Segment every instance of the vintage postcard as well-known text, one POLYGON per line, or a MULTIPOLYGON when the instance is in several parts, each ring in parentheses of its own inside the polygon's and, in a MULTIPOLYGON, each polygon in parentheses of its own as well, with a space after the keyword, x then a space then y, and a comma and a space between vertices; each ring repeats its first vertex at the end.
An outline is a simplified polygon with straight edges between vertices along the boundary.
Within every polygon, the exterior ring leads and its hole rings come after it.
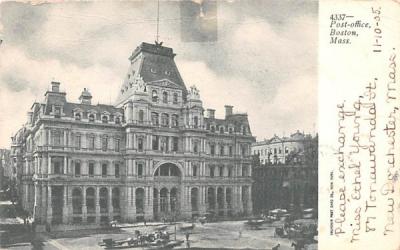
POLYGON ((399 112, 399 92, 396 71, 400 41, 400 3, 395 1, 239 0, 186 0, 86 1, 1 1, 0 9, 0 249, 251 249, 294 250, 307 249, 400 249, 399 208, 399 132, 396 124, 399 112))

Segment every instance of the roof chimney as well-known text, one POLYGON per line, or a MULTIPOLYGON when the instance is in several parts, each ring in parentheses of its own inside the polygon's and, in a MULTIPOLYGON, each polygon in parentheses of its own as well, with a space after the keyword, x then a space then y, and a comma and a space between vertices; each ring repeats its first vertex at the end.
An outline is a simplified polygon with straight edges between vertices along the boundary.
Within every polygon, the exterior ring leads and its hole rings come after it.
POLYGON ((233 114, 233 106, 229 105, 225 105, 225 118, 226 118, 231 115, 233 114))
POLYGON ((79 100, 80 100, 82 104, 86 104, 91 105, 91 102, 92 96, 88 89, 86 88, 85 87, 81 94, 79 98, 79 100))
POLYGON ((210 118, 214 119, 215 117, 215 110, 213 109, 207 109, 207 114, 208 118, 210 118))
POLYGON ((60 82, 56 82, 52 81, 51 84, 51 91, 54 92, 59 92, 60 90, 60 82))

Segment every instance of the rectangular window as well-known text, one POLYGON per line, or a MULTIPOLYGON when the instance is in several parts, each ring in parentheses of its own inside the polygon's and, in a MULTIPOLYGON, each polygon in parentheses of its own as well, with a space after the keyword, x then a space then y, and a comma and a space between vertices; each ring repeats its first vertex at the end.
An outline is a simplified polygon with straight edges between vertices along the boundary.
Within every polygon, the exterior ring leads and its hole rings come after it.
POLYGON ((220 155, 223 156, 224 154, 224 146, 222 145, 220 145, 220 155))
POLYGON ((138 177, 142 177, 143 175, 143 164, 142 163, 138 163, 137 168, 137 173, 138 177))
POLYGON ((56 146, 61 146, 61 133, 59 131, 55 131, 51 133, 51 134, 53 141, 53 145, 56 146))
POLYGON ((61 168, 61 163, 57 161, 53 163, 54 173, 55 174, 60 174, 62 173, 61 168))
POLYGON ((120 139, 115 139, 115 152, 119 152, 120 150, 120 139))
POLYGON ((209 169, 210 171, 209 175, 210 173, 210 177, 214 177, 214 167, 210 167, 209 169))
POLYGON ((89 150, 94 150, 95 146, 95 138, 94 136, 90 136, 89 138, 88 145, 89 150))
POLYGON ((61 114, 61 107, 57 106, 55 106, 54 109, 54 114, 55 118, 60 118, 61 114))
POLYGON ((107 164, 102 164, 102 177, 107 177, 107 164))
POLYGON ((192 166, 193 170, 192 168, 192 174, 193 176, 197 176, 197 166, 195 165, 192 166))
POLYGON ((117 177, 117 179, 120 175, 119 171, 120 169, 119 168, 119 164, 115 164, 115 177, 117 177))
POLYGON ((139 137, 141 138, 138 138, 138 151, 141 152, 143 151, 143 138, 139 137))
POLYGON ((93 177, 94 175, 94 163, 92 162, 89 163, 89 167, 88 171, 89 177, 93 177))
POLYGON ((76 135, 75 138, 75 147, 76 149, 80 149, 81 147, 81 135, 76 135))
POLYGON ((199 149, 198 151, 198 144, 199 144, 196 140, 193 144, 193 151, 194 153, 198 153, 199 149))
POLYGON ((107 151, 108 147, 108 138, 107 137, 103 137, 102 140, 102 151, 107 151))
POLYGON ((178 150, 179 137, 178 139, 178 137, 173 137, 173 149, 171 149, 175 152, 179 151, 178 150))
POLYGON ((231 146, 229 146, 229 156, 232 157, 233 155, 233 147, 231 146))
POLYGON ((81 167, 80 162, 75 162, 75 176, 78 177, 81 175, 81 167))
POLYGON ((215 145, 210 145, 210 153, 213 157, 215 154, 215 145))
POLYGON ((159 137, 155 135, 153 135, 152 138, 152 148, 153 150, 157 150, 159 149, 158 140, 159 142, 159 137))

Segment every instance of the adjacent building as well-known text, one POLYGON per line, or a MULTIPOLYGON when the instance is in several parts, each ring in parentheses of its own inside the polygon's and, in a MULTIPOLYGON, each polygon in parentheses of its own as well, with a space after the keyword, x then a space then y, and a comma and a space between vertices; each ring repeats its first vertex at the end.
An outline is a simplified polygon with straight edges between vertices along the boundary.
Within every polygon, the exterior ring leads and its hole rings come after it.
POLYGON ((275 136, 269 140, 257 142, 252 145, 253 161, 253 202, 255 212, 278 208, 282 208, 290 210, 300 210, 304 208, 313 208, 317 211, 318 203, 318 136, 306 135, 298 131, 289 137, 281 137, 275 136))
POLYGON ((88 89, 83 90, 78 102, 68 102, 66 93, 60 90, 60 83, 52 81, 50 90, 45 93, 44 102, 33 102, 26 125, 12 137, 12 152, 13 164, 18 174, 20 201, 26 211, 31 212, 38 223, 99 223, 115 219, 129 222, 141 220, 158 220, 167 217, 187 218, 209 212, 221 216, 247 215, 252 213, 252 186, 251 145, 255 140, 252 135, 246 114, 233 112, 233 106, 225 105, 225 117, 221 119, 215 117, 215 111, 209 108, 206 115, 198 90, 194 86, 187 89, 174 61, 175 54, 173 49, 156 44, 143 43, 137 47, 129 58, 130 66, 123 83, 118 89, 118 97, 115 105, 92 104, 92 95, 88 89))

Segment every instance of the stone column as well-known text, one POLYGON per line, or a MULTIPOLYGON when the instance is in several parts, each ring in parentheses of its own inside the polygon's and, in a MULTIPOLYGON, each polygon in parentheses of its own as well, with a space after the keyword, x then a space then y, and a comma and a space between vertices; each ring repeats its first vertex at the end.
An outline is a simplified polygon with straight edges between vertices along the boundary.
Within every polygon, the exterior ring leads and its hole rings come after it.
POLYGON ((99 224, 100 222, 100 204, 99 200, 100 196, 99 191, 100 190, 98 186, 96 187, 95 188, 96 192, 95 197, 95 205, 96 219, 96 223, 99 224))
POLYGON ((33 217, 36 221, 40 221, 41 219, 41 213, 42 205, 41 192, 40 187, 37 182, 36 184, 35 182, 34 186, 35 190, 34 197, 34 202, 33 217))
POLYGON ((167 206, 166 212, 172 211, 170 209, 170 191, 171 190, 167 189, 167 195, 166 208, 167 206))
POLYGON ((110 186, 107 188, 109 189, 108 196, 108 209, 109 219, 110 221, 113 220, 113 211, 112 196, 112 187, 110 186))
POLYGON ((82 198, 83 196, 82 205, 82 219, 83 223, 86 223, 87 221, 87 212, 86 195, 86 186, 83 186, 82 189, 82 198))
POLYGON ((63 187, 63 211, 62 220, 63 224, 68 224, 69 219, 68 212, 68 188, 65 184, 63 187))
POLYGON ((47 173, 48 175, 52 174, 51 167, 51 157, 49 154, 48 158, 48 162, 47 166, 48 168, 47 169, 47 173))
POLYGON ((226 196, 227 198, 226 193, 226 186, 224 186, 223 189, 223 204, 224 216, 227 216, 227 207, 226 196))
POLYGON ((63 171, 64 175, 67 175, 68 173, 68 161, 67 156, 64 156, 64 160, 63 171))
POLYGON ((50 224, 51 224, 52 220, 52 196, 51 187, 49 184, 47 187, 47 217, 46 222, 50 224))
POLYGON ((46 191, 47 189, 45 185, 43 183, 41 186, 41 223, 43 223, 46 221, 47 213, 47 208, 46 210, 47 203, 46 205, 47 198, 46 191))
POLYGON ((152 220, 153 218, 153 192, 152 187, 145 187, 145 189, 147 193, 145 198, 146 198, 145 216, 146 220, 152 220))
POLYGON ((218 201, 217 197, 218 199, 217 194, 218 188, 216 185, 214 188, 214 201, 215 213, 219 212, 218 211, 218 201))
POLYGON ((247 208, 248 213, 251 214, 253 213, 252 196, 252 186, 250 186, 252 185, 248 186, 249 193, 247 203, 248 207, 247 208))

